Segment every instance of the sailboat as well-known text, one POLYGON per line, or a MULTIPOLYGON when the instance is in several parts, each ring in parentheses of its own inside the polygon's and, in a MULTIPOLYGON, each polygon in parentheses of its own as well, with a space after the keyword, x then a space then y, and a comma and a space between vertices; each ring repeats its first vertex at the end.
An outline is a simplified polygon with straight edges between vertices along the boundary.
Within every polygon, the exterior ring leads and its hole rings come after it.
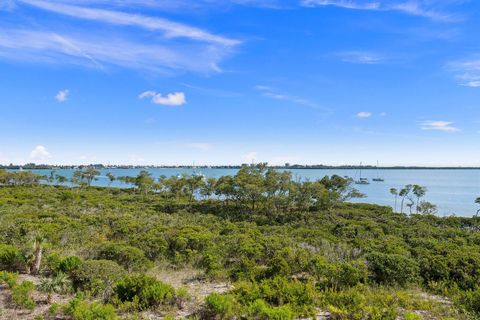
POLYGON ((359 180, 355 181, 355 184, 363 185, 367 185, 370 184, 369 180, 366 178, 362 178, 362 163, 360 163, 359 176, 359 180))
POLYGON ((377 175, 377 177, 372 179, 374 182, 383 182, 385 181, 384 178, 380 177, 379 173, 378 164, 378 160, 377 163, 376 169, 377 175))

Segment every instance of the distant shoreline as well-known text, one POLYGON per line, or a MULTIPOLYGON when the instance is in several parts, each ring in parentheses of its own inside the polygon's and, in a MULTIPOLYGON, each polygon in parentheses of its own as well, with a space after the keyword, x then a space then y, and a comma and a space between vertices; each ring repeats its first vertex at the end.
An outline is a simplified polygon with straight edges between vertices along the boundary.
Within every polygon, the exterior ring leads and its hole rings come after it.
MULTIPOLYGON (((205 165, 195 166, 189 165, 185 166, 181 165, 176 166, 160 165, 162 166, 148 165, 143 166, 129 165, 105 165, 101 164, 81 165, 39 165, 28 164, 24 165, 0 165, 0 169, 13 170, 18 170, 22 169, 27 170, 70 170, 79 169, 87 167, 94 167, 97 169, 159 169, 239 169, 249 164, 235 165, 221 165, 209 166, 205 165)), ((293 169, 300 170, 336 169, 347 170, 377 170, 375 169, 384 170, 480 170, 480 167, 458 167, 444 166, 440 167, 418 166, 379 166, 379 167, 368 165, 370 166, 346 165, 335 166, 321 165, 296 165, 280 166, 267 166, 270 168, 285 170, 289 170, 293 169)))

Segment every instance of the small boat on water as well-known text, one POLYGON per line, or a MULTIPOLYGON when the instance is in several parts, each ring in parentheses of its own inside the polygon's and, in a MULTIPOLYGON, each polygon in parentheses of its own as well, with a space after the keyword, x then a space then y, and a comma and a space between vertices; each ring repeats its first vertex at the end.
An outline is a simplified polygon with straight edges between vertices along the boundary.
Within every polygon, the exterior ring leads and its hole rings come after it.
POLYGON ((362 185, 369 185, 370 183, 368 179, 366 178, 362 178, 362 163, 360 163, 359 175, 359 179, 355 181, 355 184, 362 185))
POLYGON ((377 182, 383 182, 386 180, 382 177, 380 177, 379 173, 378 164, 378 160, 377 162, 376 170, 377 176, 377 177, 372 179, 372 181, 377 182))

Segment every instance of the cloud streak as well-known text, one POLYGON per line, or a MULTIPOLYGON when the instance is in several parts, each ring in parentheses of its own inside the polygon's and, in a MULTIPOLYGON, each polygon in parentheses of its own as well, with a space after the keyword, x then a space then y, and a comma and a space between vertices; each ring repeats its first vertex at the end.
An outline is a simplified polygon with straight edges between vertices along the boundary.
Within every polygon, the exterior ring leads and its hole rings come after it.
POLYGON ((161 18, 110 10, 84 7, 36 0, 18 0, 24 3, 45 10, 79 19, 83 19, 97 21, 104 23, 127 26, 133 26, 153 31, 162 31, 167 38, 187 38, 191 40, 213 43, 229 46, 234 46, 240 44, 240 41, 212 34, 204 30, 161 18))
POLYGON ((339 57, 341 61, 349 63, 358 64, 377 64, 381 63, 385 60, 384 57, 378 54, 370 52, 360 51, 350 51, 346 52, 341 52, 337 54, 339 57))
POLYGON ((205 73, 216 73, 220 71, 218 64, 228 55, 227 51, 214 46, 207 46, 193 43, 178 45, 166 42, 155 44, 147 44, 122 38, 113 38, 106 41, 102 35, 96 35, 90 36, 74 34, 59 34, 55 32, 37 31, 22 29, 4 29, 0 35, 0 56, 7 59, 34 62, 41 62, 55 64, 75 64, 104 70, 106 66, 117 66, 139 70, 145 70, 157 73, 170 73, 176 70, 189 71, 205 73), (192 59, 192 52, 195 52, 195 59, 192 59))
POLYGON ((263 96, 271 99, 287 101, 295 104, 302 105, 310 107, 316 107, 318 106, 314 103, 306 99, 278 92, 276 89, 269 86, 259 85, 253 87, 263 95, 263 96))
POLYGON ((450 63, 448 66, 455 74, 456 79, 458 80, 460 85, 468 87, 476 88, 480 87, 480 57, 475 57, 470 59, 450 63))
POLYGON ((369 118, 373 115, 372 114, 371 112, 362 111, 364 112, 359 112, 356 114, 357 118, 364 119, 369 118))
MULTIPOLYGON (((73 0, 69 3, 83 4, 83 6, 67 4, 63 1, 17 0, 14 7, 8 5, 13 11, 5 11, 8 16, 30 16, 29 11, 24 11, 28 7, 69 18, 61 30, 50 24, 40 27, 30 28, 20 22, 15 24, 2 23, 0 37, 0 58, 34 63, 73 64, 104 70, 112 66, 164 74, 169 74, 181 72, 218 73, 223 71, 218 65, 227 57, 231 55, 242 41, 216 34, 200 28, 158 17, 118 11, 136 3, 145 3, 150 2, 141 0, 131 1, 114 1, 110 2, 90 0, 73 0), (79 28, 74 19, 93 22, 88 27, 79 28), (98 4, 115 8, 115 10, 91 7, 98 4)), ((2 8, 8 6, 4 3, 2 8)))
POLYGON ((302 0, 301 5, 308 7, 323 7, 330 6, 353 10, 385 11, 397 11, 408 15, 417 16, 439 21, 455 21, 454 17, 451 15, 435 9, 432 5, 436 1, 384 1, 378 0, 378 1, 346 0, 302 0))
POLYGON ((423 130, 432 130, 445 132, 449 133, 453 133, 461 131, 459 128, 453 126, 453 122, 447 121, 439 121, 427 120, 429 121, 425 121, 420 124, 420 128, 423 130))

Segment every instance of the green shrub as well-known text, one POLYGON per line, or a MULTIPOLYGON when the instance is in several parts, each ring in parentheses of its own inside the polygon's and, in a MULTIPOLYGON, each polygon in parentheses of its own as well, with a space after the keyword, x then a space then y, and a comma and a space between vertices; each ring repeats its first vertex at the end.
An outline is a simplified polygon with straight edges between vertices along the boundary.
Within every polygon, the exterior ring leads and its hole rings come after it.
POLYGON ((155 278, 144 275, 134 275, 125 277, 117 283, 114 289, 115 297, 120 302, 125 303, 134 302, 137 309, 144 310, 164 304, 169 304, 173 302, 174 294, 175 293, 173 287, 157 280, 155 278))
POLYGON ((9 245, 4 244, 0 244, 0 270, 13 271, 19 271, 20 266, 22 261, 20 252, 16 247, 9 245))
POLYGON ((248 312, 249 316, 255 319, 262 320, 290 320, 294 318, 294 314, 289 305, 286 305, 278 307, 274 307, 270 306, 263 300, 259 299, 252 303, 248 308, 248 312))
POLYGON ((461 292, 457 298, 457 302, 460 306, 461 307, 467 311, 475 314, 479 316, 480 316, 480 287, 479 289, 472 291, 461 292))
POLYGON ((7 284, 7 285, 10 289, 17 285, 17 274, 8 272, 6 271, 0 271, 0 284, 3 282, 7 284))
POLYGON ((72 320, 114 320, 118 319, 115 309, 111 304, 104 305, 98 302, 89 303, 83 300, 82 296, 78 296, 70 301, 67 305, 64 310, 67 315, 71 317, 72 320))
POLYGON ((101 293, 106 289, 112 286, 115 282, 123 277, 126 273, 126 271, 114 261, 106 260, 85 260, 72 274, 73 283, 74 287, 78 289, 90 291, 93 295, 97 295, 101 293))
POLYGON ((97 259, 111 260, 115 261, 129 271, 144 271, 151 267, 152 263, 146 258, 144 252, 138 248, 122 244, 107 243, 101 246, 97 255, 97 259))
POLYGON ((405 312, 404 319, 407 320, 422 320, 423 318, 419 315, 411 312, 407 312, 406 314, 405 312))
POLYGON ((76 256, 68 256, 61 260, 58 266, 58 271, 65 273, 70 273, 78 269, 82 263, 83 261, 82 259, 76 256))
POLYGON ((212 293, 207 297, 205 301, 206 307, 207 317, 211 318, 220 319, 231 319, 235 315, 236 305, 235 298, 231 295, 226 294, 224 295, 217 293, 212 293))
POLYGON ((24 281, 19 285, 12 287, 12 300, 14 304, 18 307, 33 310, 36 306, 36 302, 31 298, 31 293, 35 287, 33 283, 28 281, 24 281))
POLYGON ((370 273, 373 281, 377 283, 389 285, 399 285, 403 286, 417 281, 419 276, 419 267, 416 261, 407 257, 397 254, 372 253, 366 256, 370 273))
POLYGON ((317 295, 314 286, 310 283, 306 283, 296 280, 290 280, 284 277, 276 277, 272 279, 264 279, 258 284, 254 282, 247 282, 237 283, 232 291, 238 301, 242 305, 247 306, 255 302, 256 300, 261 299, 273 306, 282 306, 288 304, 296 315, 312 315, 317 299, 317 295))
POLYGON ((313 267, 313 272, 316 278, 318 286, 325 288, 329 288, 342 289, 355 286, 355 285, 366 282, 368 277, 368 271, 365 263, 359 261, 355 262, 343 262, 331 263, 327 262, 325 258, 318 256, 314 258, 313 267))

